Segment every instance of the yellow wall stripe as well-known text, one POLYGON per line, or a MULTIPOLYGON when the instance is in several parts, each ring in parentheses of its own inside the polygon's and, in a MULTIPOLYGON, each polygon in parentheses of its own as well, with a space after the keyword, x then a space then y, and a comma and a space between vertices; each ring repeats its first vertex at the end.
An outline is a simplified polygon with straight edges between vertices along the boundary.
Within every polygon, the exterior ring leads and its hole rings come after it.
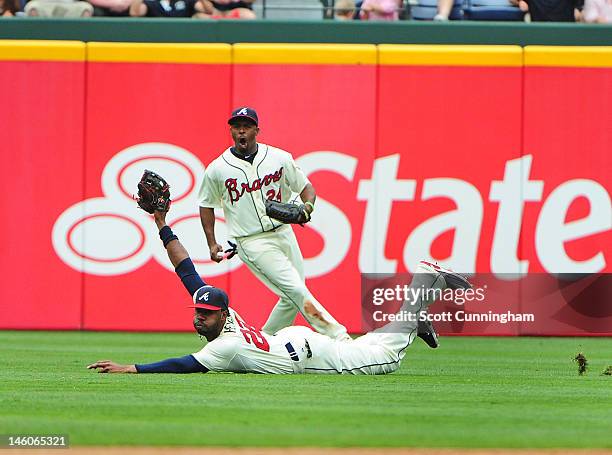
POLYGON ((377 65, 377 49, 375 45, 325 44, 252 44, 240 43, 234 45, 234 63, 239 64, 311 64, 334 65, 377 65))
POLYGON ((549 67, 579 67, 612 68, 612 47, 608 46, 526 46, 524 50, 525 54, 525 66, 534 67, 534 66, 549 67))
POLYGON ((433 45, 398 45, 384 44, 380 45, 316 44, 222 44, 120 43, 86 43, 74 41, 32 40, 0 40, 0 61, 77 61, 108 62, 161 63, 242 64, 294 64, 369 65, 426 66, 484 66, 519 67, 523 65, 530 67, 581 67, 612 68, 612 47, 564 46, 528 46, 523 49, 518 46, 455 46, 433 45))
POLYGON ((183 44, 161 43, 122 43, 100 42, 91 42, 87 44, 88 61, 95 62, 172 63, 217 64, 231 64, 232 49, 230 44, 207 44, 187 43, 183 44))
POLYGON ((519 67, 523 65, 523 54, 521 46, 467 45, 386 45, 379 45, 379 65, 416 66, 479 66, 519 67))
POLYGON ((85 61, 85 43, 77 41, 32 40, 0 40, 0 61, 85 61))

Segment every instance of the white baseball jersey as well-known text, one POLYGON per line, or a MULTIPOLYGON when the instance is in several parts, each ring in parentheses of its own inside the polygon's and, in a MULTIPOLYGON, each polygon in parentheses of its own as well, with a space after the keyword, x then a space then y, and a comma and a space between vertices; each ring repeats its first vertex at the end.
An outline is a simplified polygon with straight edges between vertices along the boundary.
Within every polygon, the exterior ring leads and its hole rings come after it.
POLYGON ((282 224, 266 216, 264 200, 269 199, 288 203, 293 193, 300 193, 309 182, 302 170, 296 165, 291 155, 286 151, 264 144, 258 143, 258 151, 252 164, 235 156, 228 148, 207 167, 199 192, 199 206, 210 208, 223 208, 230 237, 242 237, 273 230, 282 224))
POLYGON ((202 350, 193 354, 197 361, 211 371, 220 372, 261 373, 284 374, 299 373, 302 360, 306 359, 307 355, 305 332, 313 333, 310 329, 303 327, 292 327, 297 329, 294 333, 286 334, 282 330, 274 336, 267 335, 248 325, 244 321, 234 310, 230 309, 227 319, 219 337, 205 345, 202 350))
POLYGON ((383 374, 395 371, 399 366, 406 348, 416 336, 416 331, 412 334, 385 334, 369 333, 353 341, 337 341, 302 326, 293 326, 282 329, 274 335, 267 335, 248 325, 244 321, 236 312, 230 309, 228 317, 219 337, 205 345, 201 350, 193 354, 196 360, 210 371, 222 372, 284 374, 300 373, 323 374, 383 374))

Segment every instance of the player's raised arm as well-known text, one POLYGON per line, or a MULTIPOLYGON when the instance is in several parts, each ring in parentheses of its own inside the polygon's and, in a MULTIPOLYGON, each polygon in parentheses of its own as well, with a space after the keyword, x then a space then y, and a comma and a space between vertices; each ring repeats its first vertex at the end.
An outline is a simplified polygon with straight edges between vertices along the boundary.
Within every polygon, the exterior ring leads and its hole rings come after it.
POLYGON ((191 296, 200 288, 206 285, 205 281, 199 276, 191 259, 187 251, 177 237, 166 223, 165 218, 167 212, 157 211, 157 209, 154 213, 155 222, 159 230, 159 236, 166 249, 169 258, 175 268, 176 273, 191 296))
POLYGON ((138 206, 147 212, 154 215, 155 222, 159 230, 160 238, 166 248, 168 256, 185 287, 191 296, 200 288, 206 284, 197 273, 188 253, 166 222, 166 215, 170 207, 170 187, 166 181, 158 174, 146 169, 138 185, 138 197, 137 202, 138 206))
POLYGON ((160 238, 164 244, 169 258, 175 268, 183 261, 190 257, 187 251, 167 224, 165 219, 167 212, 155 211, 154 216, 155 222, 159 230, 160 238))

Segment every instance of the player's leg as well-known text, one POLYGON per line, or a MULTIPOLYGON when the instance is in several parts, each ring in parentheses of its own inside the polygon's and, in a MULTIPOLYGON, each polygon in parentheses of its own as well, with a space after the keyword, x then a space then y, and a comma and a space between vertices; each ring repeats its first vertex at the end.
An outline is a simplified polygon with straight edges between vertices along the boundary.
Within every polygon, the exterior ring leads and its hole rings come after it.
MULTIPOLYGON (((269 316, 267 321, 264 325, 262 329, 265 333, 273 334, 281 329, 292 325, 299 310, 297 306, 289 299, 285 296, 281 296, 269 316)), ((279 245, 298 274, 301 280, 305 281, 303 258, 292 229, 285 229, 290 235, 278 235, 279 245), (290 240, 293 236, 293 241, 290 240)))
MULTIPOLYGON (((289 326, 293 323, 299 307, 294 303, 294 299, 289 298, 276 284, 276 280, 280 279, 277 272, 268 270, 267 264, 276 260, 281 262, 288 260, 282 258, 283 253, 279 250, 279 246, 274 238, 270 238, 270 234, 268 233, 241 240, 237 240, 239 246, 238 250, 238 254, 242 261, 248 266, 252 273, 274 293, 280 297, 262 329, 266 334, 274 334, 283 328, 289 326), (276 279, 272 279, 274 274, 276 279)), ((291 269, 287 266, 286 270, 289 274, 291 269)))
POLYGON ((338 343, 337 348, 342 371, 351 374, 385 374, 393 372, 399 367, 408 346, 413 342, 417 335, 419 313, 427 308, 435 299, 422 292, 423 289, 438 289, 443 290, 446 286, 444 279, 438 272, 419 265, 410 285, 410 288, 420 293, 410 292, 409 295, 418 295, 418 297, 404 302, 398 313, 402 318, 364 335, 356 339, 351 343, 338 343))
MULTIPOLYGON (((278 232, 260 234, 249 238, 238 240, 240 257, 258 278, 282 299, 281 303, 288 302, 296 309, 300 311, 316 331, 334 338, 345 335, 346 331, 322 306, 310 293, 306 287, 302 278, 285 253, 282 244, 284 240, 278 236, 278 232)), ((279 330, 283 327, 273 327, 274 320, 270 324, 266 324, 266 332, 279 330)), ((289 314, 288 309, 285 314, 289 314)))
MULTIPOLYGON (((294 232, 289 226, 278 231, 278 235, 282 240, 280 244, 287 257, 300 277, 308 294, 309 305, 305 301, 305 306, 299 309, 302 313, 316 318, 320 318, 330 324, 325 332, 320 332, 335 339, 346 340, 350 339, 345 327, 337 321, 311 293, 305 284, 304 261, 301 251, 294 232)), ((312 324, 311 320, 307 318, 308 322, 312 324)))
POLYGON ((457 289, 461 288, 465 289, 472 287, 463 276, 434 264, 421 261, 417 267, 410 286, 415 291, 408 294, 418 296, 405 301, 400 309, 399 314, 403 316, 398 320, 388 324, 355 340, 359 344, 369 344, 382 345, 394 353, 395 358, 399 361, 404 357, 406 348, 413 342, 417 334, 419 319, 422 312, 426 312, 428 307, 438 299, 445 288, 457 289))
POLYGON ((293 325, 294 321, 299 310, 292 302, 292 301, 286 298, 279 298, 279 299, 273 308, 266 322, 261 330, 267 334, 273 335, 283 328, 293 325))
MULTIPOLYGON (((275 333, 279 330, 292 324, 298 312, 303 311, 293 304, 291 300, 286 297, 282 296, 272 310, 268 319, 263 328, 264 332, 269 333, 275 333)), ((294 234, 293 229, 284 228, 278 235, 279 245, 281 249, 285 254, 303 282, 305 283, 304 270, 304 259, 294 234)), ((326 312, 324 307, 317 308, 318 301, 309 293, 312 298, 309 299, 313 304, 315 310, 321 312, 324 318, 326 312)), ((342 335, 339 337, 347 337, 345 327, 338 327, 335 332, 342 335)), ((332 333, 326 332, 331 336, 338 337, 332 333)), ((329 320, 334 318, 327 317, 326 319, 329 320)))
POLYGON ((309 348, 312 356, 304 364, 304 373, 313 374, 365 374, 370 375, 391 373, 399 367, 400 361, 395 353, 373 337, 369 339, 367 335, 349 343, 335 340, 317 333, 311 333, 307 338, 309 348))
MULTIPOLYGON (((307 292, 298 273, 294 268, 282 249, 278 238, 271 232, 257 238, 250 238, 239 241, 238 253, 241 259, 258 278, 273 292, 278 295, 279 299, 262 329, 266 333, 273 334, 292 324, 298 311, 302 308, 307 297, 307 292)), ((319 329, 313 325, 316 330, 319 329)))

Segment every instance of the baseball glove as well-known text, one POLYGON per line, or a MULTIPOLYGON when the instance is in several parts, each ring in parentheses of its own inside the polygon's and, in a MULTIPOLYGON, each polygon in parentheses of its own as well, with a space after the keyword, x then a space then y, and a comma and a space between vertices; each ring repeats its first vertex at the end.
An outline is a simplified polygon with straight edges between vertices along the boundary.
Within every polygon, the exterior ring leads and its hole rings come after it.
POLYGON ((298 224, 302 225, 310 221, 310 215, 306 210, 305 205, 301 204, 283 203, 270 200, 265 200, 266 214, 270 217, 287 224, 298 224))
POLYGON ((149 170, 145 170, 138 185, 138 198, 136 199, 138 206, 147 212, 152 214, 156 211, 166 212, 169 208, 170 202, 170 192, 168 183, 159 175, 149 170))

